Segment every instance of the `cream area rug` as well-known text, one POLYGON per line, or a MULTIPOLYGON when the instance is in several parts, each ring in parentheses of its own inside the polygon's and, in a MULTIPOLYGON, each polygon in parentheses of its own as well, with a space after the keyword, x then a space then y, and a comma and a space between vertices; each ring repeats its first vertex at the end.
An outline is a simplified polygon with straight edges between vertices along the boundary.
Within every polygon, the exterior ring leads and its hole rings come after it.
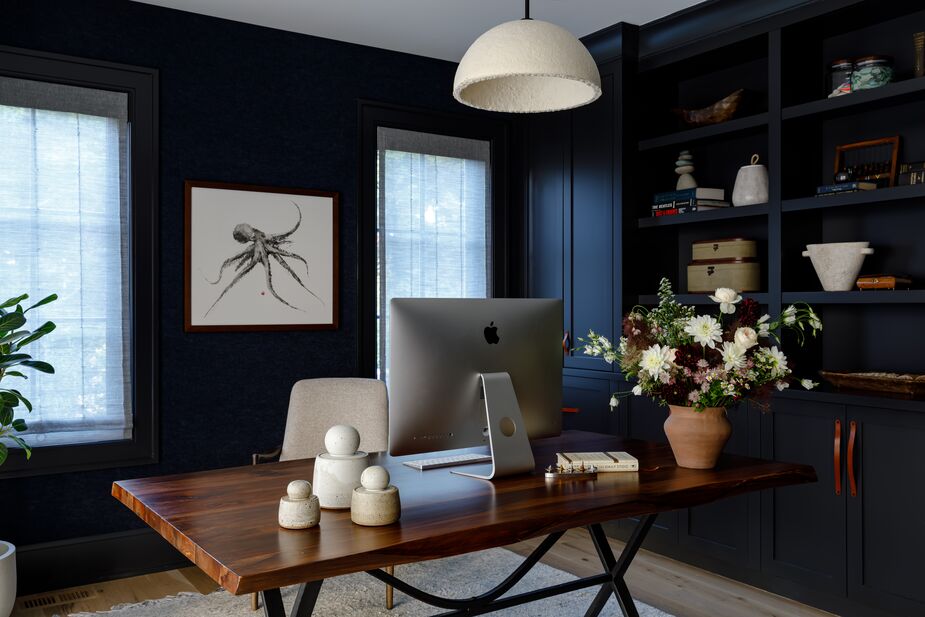
MULTIPOLYGON (((396 567, 396 576, 428 592, 447 597, 464 598, 483 593, 500 582, 522 562, 522 557, 504 549, 493 549, 477 553, 396 567)), ((396 591, 393 611, 385 610, 385 585, 363 572, 325 580, 313 615, 323 617, 424 617, 445 611, 416 601, 396 591)), ((251 612, 249 596, 233 596, 222 590, 208 595, 185 593, 174 597, 115 607, 110 612, 74 614, 70 617, 88 617, 93 614, 117 617, 262 617, 263 612, 251 612)), ((539 616, 570 617, 583 615, 598 590, 597 586, 500 611, 491 614, 509 617, 535 617, 539 616)), ((539 562, 507 595, 515 594, 572 580, 574 576, 539 562)), ((637 601, 636 605, 641 617, 672 617, 666 613, 637 601)), ((296 587, 283 588, 283 598, 288 613, 295 596, 296 587)), ((612 597, 601 615, 620 615, 620 609, 612 597)))

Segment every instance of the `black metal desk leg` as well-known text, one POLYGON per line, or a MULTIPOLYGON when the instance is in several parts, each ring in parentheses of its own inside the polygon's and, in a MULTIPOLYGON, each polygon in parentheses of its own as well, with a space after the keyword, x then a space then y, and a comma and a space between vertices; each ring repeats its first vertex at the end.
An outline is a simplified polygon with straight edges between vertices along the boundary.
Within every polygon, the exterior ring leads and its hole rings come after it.
MULTIPOLYGON (((319 580, 300 585, 291 613, 291 617, 310 617, 317 601, 323 581, 319 580)), ((279 588, 266 590, 261 592, 266 617, 286 617, 285 610, 279 588)))
POLYGON ((619 558, 615 558, 602 527, 598 524, 592 525, 588 527, 594 545, 602 564, 611 577, 611 582, 602 586, 586 612, 584 617, 597 617, 606 604, 612 593, 615 596, 625 617, 639 617, 630 593, 624 581, 625 574, 641 546, 655 519, 656 515, 648 515, 640 520, 627 542, 619 558))

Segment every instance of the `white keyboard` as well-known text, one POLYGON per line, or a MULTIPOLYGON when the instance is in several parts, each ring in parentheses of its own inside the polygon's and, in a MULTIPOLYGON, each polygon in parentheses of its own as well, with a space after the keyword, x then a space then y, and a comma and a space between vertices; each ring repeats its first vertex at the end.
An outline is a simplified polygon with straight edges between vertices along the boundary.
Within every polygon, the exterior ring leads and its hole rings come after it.
POLYGON ((473 464, 488 463, 492 462, 492 455, 476 454, 469 453, 428 459, 424 459, 404 462, 405 465, 421 471, 438 468, 473 464))

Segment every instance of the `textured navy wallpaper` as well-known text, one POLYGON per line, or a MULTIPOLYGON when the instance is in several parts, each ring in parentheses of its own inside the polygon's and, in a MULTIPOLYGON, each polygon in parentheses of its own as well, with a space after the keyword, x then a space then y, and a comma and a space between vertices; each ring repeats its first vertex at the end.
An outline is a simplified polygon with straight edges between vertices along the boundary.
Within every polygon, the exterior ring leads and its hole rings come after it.
POLYGON ((450 97, 455 64, 243 24, 130 2, 107 0, 4 0, 0 24, 0 44, 157 68, 160 72, 160 414, 161 464, 1 481, 0 537, 21 545, 140 527, 140 521, 109 496, 112 480, 247 464, 251 452, 270 450, 281 442, 289 391, 294 381, 308 377, 355 375, 357 368, 357 98, 363 98, 444 110, 462 110, 450 97), (333 190, 341 192, 341 328, 331 332, 187 334, 183 333, 183 182, 186 178, 333 190))

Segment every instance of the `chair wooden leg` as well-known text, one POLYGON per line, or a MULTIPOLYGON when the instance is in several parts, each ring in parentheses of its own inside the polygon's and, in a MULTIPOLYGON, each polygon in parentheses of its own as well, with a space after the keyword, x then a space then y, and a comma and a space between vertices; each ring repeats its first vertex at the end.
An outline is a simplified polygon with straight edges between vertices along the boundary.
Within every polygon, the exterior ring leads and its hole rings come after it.
MULTIPOLYGON (((386 606, 387 610, 393 610, 393 596, 394 590, 391 585, 386 585, 386 606)), ((394 575, 394 566, 390 565, 385 568, 386 572, 391 575, 394 575)))
POLYGON ((252 611, 257 611, 259 608, 259 600, 258 593, 252 593, 251 596, 251 603, 250 601, 252 611))

